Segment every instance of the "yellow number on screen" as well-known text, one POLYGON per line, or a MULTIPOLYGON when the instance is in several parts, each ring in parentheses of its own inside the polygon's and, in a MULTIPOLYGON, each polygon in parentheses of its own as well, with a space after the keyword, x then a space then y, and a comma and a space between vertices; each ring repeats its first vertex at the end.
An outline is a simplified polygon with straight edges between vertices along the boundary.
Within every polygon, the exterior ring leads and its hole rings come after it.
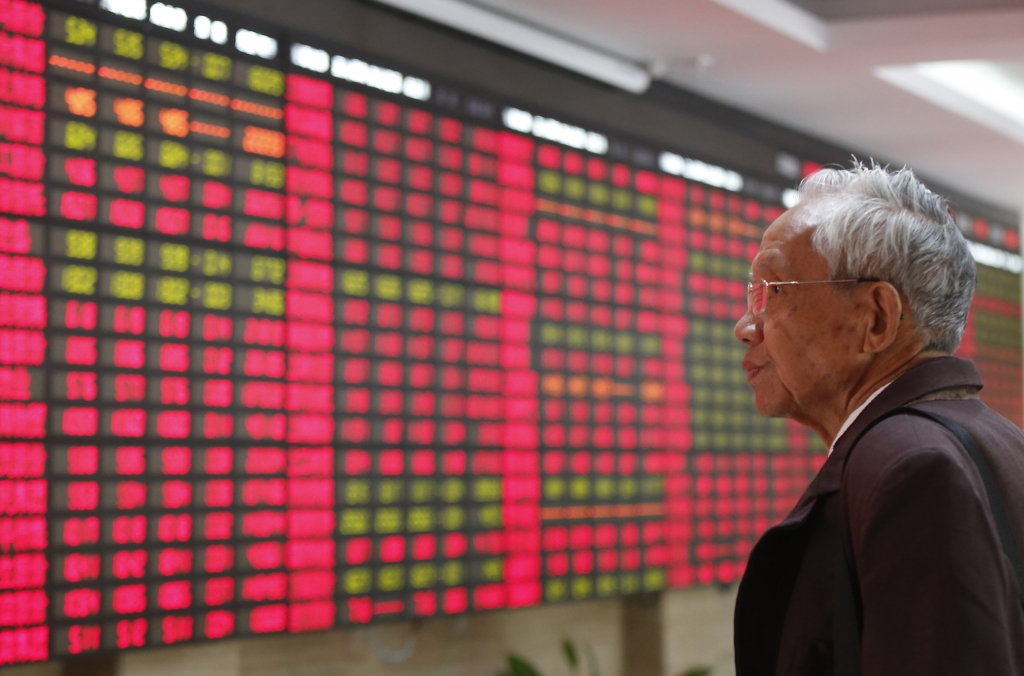
POLYGON ((559 478, 545 478, 543 485, 544 497, 550 500, 558 500, 562 498, 565 493, 565 483, 563 479, 559 478))
POLYGON ((544 192, 552 194, 556 194, 561 192, 561 176, 559 173, 552 171, 541 171, 539 177, 539 187, 544 192))
POLYGON ((474 309, 479 312, 485 312, 495 314, 501 314, 501 292, 495 289, 479 289, 474 292, 474 309))
POLYGON ((503 520, 503 509, 501 505, 489 505, 479 509, 478 515, 481 525, 486 528, 501 528, 503 520))
POLYGON ((441 575, 443 581, 446 586, 455 586, 462 582, 464 575, 464 565, 456 561, 449 561, 444 564, 441 575))
POLYGON ((584 500, 589 498, 591 487, 590 480, 585 477, 574 477, 570 483, 570 496, 575 500, 584 500))
POLYGON ((66 41, 69 43, 84 46, 91 46, 95 45, 97 36, 97 28, 95 24, 80 17, 69 16, 65 23, 66 41))
POLYGON ((70 293, 85 294, 93 294, 95 291, 95 287, 98 275, 96 268, 74 265, 70 265, 65 267, 62 273, 62 289, 70 293))
POLYGON ((114 251, 115 263, 126 265, 141 265, 144 260, 144 256, 145 246, 143 240, 135 238, 123 237, 116 237, 114 243, 114 251))
POLYGON ((403 528, 403 513, 401 508, 384 508, 376 510, 374 529, 376 533, 395 533, 400 532, 403 528))
POLYGON ((143 58, 143 35, 135 32, 124 29, 117 29, 114 34, 114 53, 120 56, 137 60, 143 58))
POLYGON ((571 199, 576 200, 581 200, 585 197, 587 186, 585 180, 579 177, 569 177, 565 183, 565 195, 571 199))
POLYGON ((465 522, 465 512, 464 508, 456 506, 451 506, 444 509, 441 520, 443 529, 451 531, 458 530, 462 528, 465 522))
POLYGON ((455 284, 443 284, 440 289, 439 297, 441 304, 445 307, 459 307, 463 305, 465 301, 465 294, 464 289, 461 285, 455 284))
POLYGON ((129 300, 138 300, 142 299, 144 295, 145 281, 144 275, 140 273, 124 271, 117 271, 111 276, 110 291, 113 296, 117 298, 129 300))
POLYGON ((432 507, 422 506, 414 507, 409 510, 407 527, 410 532, 423 532, 433 530, 434 526, 434 511, 432 507))
POLYGON ((253 298, 252 311, 256 313, 260 313, 280 316, 284 314, 284 294, 282 290, 256 287, 253 291, 253 298))
POLYGON ((372 575, 369 569, 362 568, 348 570, 345 575, 345 589, 348 594, 363 594, 370 590, 372 583, 372 575))
POLYGON ((156 296, 158 301, 166 304, 185 305, 188 300, 190 289, 190 284, 187 279, 171 277, 161 277, 157 283, 156 296))
POLYGON ((393 565, 381 568, 378 573, 378 585, 380 590, 385 592, 396 591, 404 587, 404 568, 401 566, 393 565))
POLYGON ((230 58, 222 55, 211 53, 207 53, 203 55, 202 66, 202 75, 208 79, 224 81, 230 78, 232 70, 232 62, 230 58))
POLYGON ((225 310, 230 309, 232 298, 232 288, 230 284, 213 282, 207 282, 204 286, 203 304, 206 308, 218 310, 225 310))
POLYGON ((144 154, 144 137, 140 134, 124 131, 118 131, 114 133, 113 146, 113 155, 119 158, 136 161, 142 161, 144 154))
POLYGON ((160 142, 159 151, 159 164, 164 167, 172 169, 183 169, 188 167, 189 163, 189 153, 187 148, 182 144, 167 140, 160 142))
POLYGON ((598 576, 597 589, 598 596, 610 596, 615 594, 618 588, 618 582, 614 575, 606 575, 598 576))
POLYGON ((342 276, 342 291, 348 295, 363 296, 367 295, 369 288, 369 282, 368 275, 365 271, 357 270, 346 270, 342 276))
POLYGON ((567 341, 570 347, 577 348, 585 347, 588 341, 587 332, 585 328, 577 326, 572 326, 568 328, 567 337, 567 341))
POLYGON ((252 66, 249 71, 248 76, 248 85, 252 90, 275 96, 281 96, 284 92, 284 77, 281 71, 259 66, 252 66))
POLYGON ((433 283, 429 280, 423 279, 414 279, 409 282, 408 287, 409 298, 413 303, 422 304, 431 304, 434 299, 433 283))
POLYGON ((64 143, 67 148, 80 151, 90 151, 95 149, 97 138, 97 132, 95 128, 85 123, 73 121, 74 122, 68 122, 65 128, 65 136, 64 143))
POLYGON ((347 509, 342 512, 339 527, 339 531, 345 535, 355 535, 364 534, 369 531, 370 513, 368 509, 347 509))
POLYGON ((600 184, 591 184, 589 191, 589 201, 600 206, 607 205, 610 199, 610 192, 607 186, 600 184))
POLYGON ((658 203, 657 199, 649 195, 644 195, 639 197, 637 206, 640 213, 645 216, 655 218, 658 216, 658 203))
POLYGON ((621 478, 619 484, 619 497, 622 499, 629 499, 635 497, 637 490, 637 483, 635 479, 631 478, 621 478))
POLYGON ((644 571, 643 584, 646 591, 656 591, 664 588, 665 584, 665 572, 659 569, 644 571))
POLYGON ((205 250, 203 257, 203 274, 212 276, 219 275, 227 275, 231 273, 232 269, 232 260, 230 255, 225 253, 212 250, 205 250))
POLYGON ((443 500, 447 502, 457 502, 461 500, 465 493, 465 484, 463 480, 455 478, 448 478, 442 485, 441 492, 443 500))
POLYGON ((389 504, 401 500, 404 490, 404 482, 399 479, 385 479, 380 481, 378 488, 378 493, 380 501, 385 504, 389 504))
POLYGON ((162 244, 160 248, 160 253, 161 267, 166 270, 170 270, 184 272, 188 270, 189 266, 189 247, 185 245, 173 244, 162 244))
POLYGON ((572 594, 574 598, 579 599, 589 598, 592 594, 593 590, 593 584, 590 578, 584 577, 577 577, 572 580, 572 594))
POLYGON ((486 502, 495 501, 501 499, 502 493, 502 483, 500 478, 482 478, 476 480, 474 484, 473 499, 479 502, 486 502))
POLYGON ((633 351, 634 347, 634 340, 632 335, 628 333, 620 333, 616 335, 615 342, 616 351, 620 353, 629 353, 633 351))
POLYGON ((202 169, 203 173, 209 176, 222 177, 230 173, 231 167, 231 161, 229 156, 220 150, 208 149, 203 152, 202 161, 202 169))
POLYGON ((371 495, 369 482, 365 480, 349 480, 345 489, 346 493, 346 504, 365 504, 370 502, 371 495))
POLYGON ((613 191, 612 200, 613 208, 620 211, 627 211, 631 209, 632 205, 632 193, 627 190, 617 189, 613 191))
POLYGON ((503 576, 503 561, 499 558, 492 558, 485 561, 482 567, 482 570, 484 578, 490 581, 500 581, 503 576))
POLYGON ((250 172, 250 179, 253 184, 266 186, 267 188, 279 189, 283 187, 285 174, 283 164, 273 161, 256 159, 252 161, 250 172))
POLYGON ((393 275, 380 275, 376 281, 376 292, 378 297, 387 300, 400 300, 402 295, 401 279, 393 275))
POLYGON ((415 588, 427 588, 432 587, 436 584, 437 576, 437 568, 435 564, 427 563, 414 564, 410 571, 410 583, 415 588))
POLYGON ((549 601, 559 601, 565 599, 567 586, 564 579, 554 579, 548 580, 545 590, 545 599, 549 601))
POLYGON ((430 501, 435 497, 436 491, 436 486, 434 480, 424 479, 419 479, 412 482, 411 493, 413 502, 420 503, 430 501))
POLYGON ((97 235, 91 232, 75 230, 69 230, 66 235, 66 245, 67 255, 74 258, 89 259, 95 258, 97 249, 97 235))
POLYGON ((263 256, 253 256, 251 264, 251 277, 254 282, 267 282, 275 284, 280 284, 284 282, 285 267, 285 263, 283 259, 272 258, 263 256))
POLYGON ((548 345, 555 345, 561 343, 564 337, 564 330, 561 325, 552 323, 544 323, 541 327, 541 342, 548 345))
POLYGON ((613 344, 613 336, 611 332, 603 330, 595 330, 591 336, 591 340, 593 348, 598 351, 611 351, 613 344))
POLYGON ((182 70, 188 67, 189 59, 189 54, 187 49, 177 44, 169 42, 162 42, 159 47, 159 54, 160 64, 162 67, 174 70, 182 70))

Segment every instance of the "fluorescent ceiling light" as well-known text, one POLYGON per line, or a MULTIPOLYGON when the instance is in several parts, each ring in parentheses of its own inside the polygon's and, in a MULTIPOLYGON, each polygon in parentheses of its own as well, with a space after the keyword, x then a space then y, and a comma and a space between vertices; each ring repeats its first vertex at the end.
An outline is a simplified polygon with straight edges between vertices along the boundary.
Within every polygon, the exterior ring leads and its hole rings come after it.
POLYGON ((651 80, 649 73, 638 65, 579 44, 476 6, 455 0, 377 0, 383 3, 465 32, 637 94, 647 91, 651 80))
POLYGON ((986 61, 946 61, 882 67, 874 71, 878 77, 937 105, 981 124, 1024 144, 1024 69, 986 61))
POLYGON ((810 12, 786 0, 715 0, 713 1, 749 18, 771 29, 819 52, 827 52, 829 43, 829 31, 827 23, 810 12))

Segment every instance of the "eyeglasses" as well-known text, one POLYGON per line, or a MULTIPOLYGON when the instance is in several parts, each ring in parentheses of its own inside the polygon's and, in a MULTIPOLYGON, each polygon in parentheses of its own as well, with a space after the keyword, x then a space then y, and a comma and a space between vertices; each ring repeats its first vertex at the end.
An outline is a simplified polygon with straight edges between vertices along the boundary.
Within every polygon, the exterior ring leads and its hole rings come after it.
POLYGON ((820 284, 857 283, 881 281, 876 278, 859 278, 857 279, 800 281, 769 282, 765 280, 754 281, 747 284, 747 307, 749 312, 756 316, 762 314, 766 309, 768 295, 767 291, 769 287, 773 287, 820 284))

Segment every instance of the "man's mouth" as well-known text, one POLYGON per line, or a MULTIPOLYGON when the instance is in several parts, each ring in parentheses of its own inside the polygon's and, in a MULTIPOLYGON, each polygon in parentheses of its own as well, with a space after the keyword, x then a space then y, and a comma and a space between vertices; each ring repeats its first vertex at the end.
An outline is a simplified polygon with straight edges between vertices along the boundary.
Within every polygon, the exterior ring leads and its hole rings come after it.
POLYGON ((746 373, 746 377, 748 384, 765 368, 764 365, 756 365, 748 362, 744 362, 743 367, 746 373))

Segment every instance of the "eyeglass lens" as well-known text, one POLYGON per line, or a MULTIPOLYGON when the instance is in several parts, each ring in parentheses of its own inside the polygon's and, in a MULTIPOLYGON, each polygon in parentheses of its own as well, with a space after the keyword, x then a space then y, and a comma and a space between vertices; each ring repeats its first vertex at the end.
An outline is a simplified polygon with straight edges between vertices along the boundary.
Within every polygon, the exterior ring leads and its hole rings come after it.
POLYGON ((747 301, 748 308, 752 314, 759 315, 764 311, 766 303, 766 284, 763 282, 748 283, 747 301))

